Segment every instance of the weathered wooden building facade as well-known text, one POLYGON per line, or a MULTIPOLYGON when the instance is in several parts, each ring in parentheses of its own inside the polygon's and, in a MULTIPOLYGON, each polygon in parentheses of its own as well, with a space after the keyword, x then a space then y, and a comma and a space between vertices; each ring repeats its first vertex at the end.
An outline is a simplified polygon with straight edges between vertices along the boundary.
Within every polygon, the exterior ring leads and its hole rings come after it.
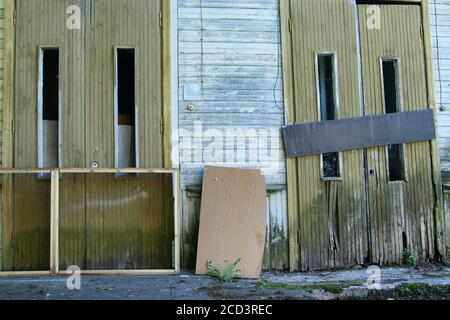
POLYGON ((450 252, 449 244, 450 238, 450 178, 449 160, 450 154, 449 147, 450 143, 449 124, 448 120, 450 111, 449 104, 450 99, 449 92, 450 67, 448 66, 449 60, 450 49, 448 33, 450 26, 449 16, 450 12, 450 1, 446 0, 429 0, 430 8, 430 17, 433 53, 433 65, 435 78, 436 100, 438 112, 439 136, 439 141, 441 160, 442 182, 443 182, 446 219, 447 223, 446 231, 447 245, 447 252, 450 252))
MULTIPOLYGON (((2 165, 6 168, 60 167, 65 168, 173 168, 179 170, 181 199, 181 266, 193 269, 195 261, 202 176, 205 165, 260 168, 266 176, 268 217, 265 269, 309 270, 348 267, 363 263, 393 264, 401 261, 404 249, 412 249, 419 262, 440 258, 446 255, 445 215, 443 209, 437 141, 407 144, 397 149, 398 166, 389 166, 389 149, 384 147, 342 152, 331 160, 334 164, 329 172, 326 157, 316 155, 286 160, 281 130, 284 125, 350 118, 435 107, 431 59, 433 54, 438 93, 438 105, 445 105, 445 40, 439 40, 441 26, 446 26, 446 1, 421 1, 274 0, 76 0, 0 0, 0 7, 8 9, 0 17, 0 49, 1 66, 6 68, 7 85, 0 92, 0 105, 6 99, 2 114, 2 165), (80 7, 81 28, 72 30, 67 27, 67 8, 72 5, 80 7), (378 5, 381 28, 369 29, 372 4, 378 5), (45 84, 46 75, 56 83, 59 93, 55 94, 45 84), (47 95, 54 98, 59 108, 45 108, 47 95), (333 110, 322 110, 321 98, 332 102, 333 110), (395 96, 392 110, 388 110, 388 94, 395 96), (56 145, 56 152, 46 152, 45 145, 56 145), (387 91, 389 77, 395 80, 391 91, 387 91), (48 132, 55 132, 53 141, 47 138, 48 132), (431 22, 433 52, 429 39, 431 22), (52 60, 59 70, 51 67, 52 60)), ((76 263, 84 269, 166 269, 171 267, 173 230, 171 192, 173 181, 163 175, 155 180, 130 177, 62 174, 60 185, 60 268, 76 263), (160 213, 150 218, 142 214, 146 210, 160 213), (113 242, 114 234, 122 232, 123 237, 113 242), (128 218, 121 216, 126 210, 131 212, 128 218)), ((3 200, 9 199, 17 211, 29 213, 30 199, 35 210, 43 214, 30 220, 27 215, 14 217, 26 224, 19 231, 41 230, 35 246, 22 245, 19 256, 38 250, 49 251, 48 195, 29 198, 13 190, 22 188, 24 194, 40 194, 51 187, 47 180, 32 174, 23 182, 2 182, 3 200)), ((38 253, 29 261, 8 257, 21 246, 16 224, 8 229, 3 202, 1 237, 2 270, 46 269, 47 254, 38 253)), ((445 165, 445 112, 440 110, 441 156, 445 165)))

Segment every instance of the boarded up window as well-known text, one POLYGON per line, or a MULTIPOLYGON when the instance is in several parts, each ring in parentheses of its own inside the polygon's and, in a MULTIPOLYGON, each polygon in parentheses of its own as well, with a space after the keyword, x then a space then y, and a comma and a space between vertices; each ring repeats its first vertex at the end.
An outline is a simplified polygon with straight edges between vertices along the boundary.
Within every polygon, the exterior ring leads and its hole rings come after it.
MULTIPOLYGON (((382 59, 381 63, 382 65, 383 83, 384 95, 385 111, 387 114, 400 112, 400 96, 398 70, 398 59, 382 59)), ((404 156, 403 147, 400 143, 395 145, 390 145, 387 147, 388 153, 388 160, 389 164, 388 168, 389 172, 389 179, 391 182, 398 181, 402 181, 406 180, 405 173, 404 156)))

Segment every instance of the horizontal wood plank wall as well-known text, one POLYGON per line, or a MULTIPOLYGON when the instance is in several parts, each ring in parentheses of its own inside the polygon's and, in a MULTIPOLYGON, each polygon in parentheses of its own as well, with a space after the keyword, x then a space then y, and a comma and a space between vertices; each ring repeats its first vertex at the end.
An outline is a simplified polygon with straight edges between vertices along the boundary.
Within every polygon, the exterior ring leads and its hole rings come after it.
POLYGON ((282 94, 282 83, 280 41, 279 8, 278 0, 247 1, 233 0, 178 0, 179 90, 179 119, 181 186, 183 190, 183 267, 192 269, 195 265, 200 194, 204 164, 232 167, 263 168, 268 188, 275 191, 269 194, 271 222, 267 229, 273 231, 269 238, 271 242, 271 256, 267 251, 265 265, 274 269, 284 269, 288 266, 286 193, 286 167, 280 128, 284 123, 284 106, 282 94), (259 141, 260 144, 269 143, 271 148, 267 153, 258 155, 258 141, 256 137, 250 137, 242 143, 228 143, 224 138, 227 131, 242 138, 246 135, 245 130, 252 130, 256 133, 269 134, 269 142, 259 141), (198 97, 184 97, 190 85, 198 85, 201 89, 198 97), (219 154, 211 159, 206 157, 207 151, 215 145, 211 142, 215 137, 219 154), (193 106, 192 110, 188 108, 189 104, 193 106))
POLYGON ((278 0, 253 1, 225 0, 178 0, 179 50, 179 109, 181 180, 183 185, 201 185, 204 163, 214 163, 237 167, 274 168, 279 170, 268 170, 267 181, 268 185, 285 185, 285 167, 280 128, 284 123, 280 53, 279 13, 278 0), (200 138, 209 129, 216 129, 225 136, 226 130, 239 134, 238 129, 273 130, 273 140, 272 144, 274 157, 247 162, 249 155, 256 151, 256 140, 251 138, 249 145, 227 145, 223 142, 223 155, 208 161, 201 152, 211 143, 211 138, 205 137, 202 145, 200 138), (184 92, 186 84, 197 84, 203 89, 198 100, 184 100, 184 92), (227 151, 239 154, 239 158, 226 159, 227 151), (188 144, 182 143, 188 139, 193 142, 193 148, 188 144), (195 123, 201 124, 202 129, 194 130, 195 123), (191 104, 195 108, 191 111, 186 108, 191 104))
MULTIPOLYGON (((404 248, 413 249, 419 263, 435 257, 435 235, 434 208, 435 204, 432 175, 431 146, 429 142, 405 144, 405 155, 407 183, 389 183, 387 164, 386 148, 373 148, 368 150, 368 168, 375 173, 369 177, 369 201, 371 229, 371 255, 373 263, 390 264, 401 262, 404 248)), ((419 5, 389 5, 381 6, 382 29, 373 31, 367 29, 367 6, 361 5, 359 9, 361 32, 365 109, 367 115, 385 114, 380 66, 380 57, 398 57, 401 89, 401 111, 410 111, 427 108, 427 92, 424 62, 425 62, 423 41, 421 37, 421 10, 419 5)))
POLYGON ((433 66, 435 78, 436 100, 438 110, 439 136, 439 140, 441 156, 441 162, 443 183, 450 186, 450 88, 450 5, 450 1, 446 0, 429 0, 429 7, 433 52, 433 66))
POLYGON ((129 1, 117 0, 94 0, 92 4, 92 24, 91 29, 88 33, 90 48, 89 74, 90 78, 88 111, 87 142, 88 146, 86 166, 90 166, 93 161, 97 161, 101 167, 108 168, 115 167, 114 136, 114 46, 128 46, 136 48, 136 97, 139 156, 139 166, 145 168, 163 168, 162 113, 162 56, 160 20, 160 1, 138 0, 129 1))
MULTIPOLYGON (((300 157, 297 161, 297 183, 298 207, 296 211, 289 214, 299 214, 299 230, 300 258, 299 269, 304 270, 312 270, 340 267, 346 267, 356 264, 362 264, 367 256, 367 228, 365 198, 364 160, 362 151, 344 152, 342 157, 343 171, 343 181, 322 181, 319 156, 300 157)), ((295 123, 318 122, 318 113, 315 62, 315 54, 319 52, 335 52, 337 59, 337 73, 339 93, 339 118, 343 119, 361 116, 358 74, 358 64, 355 7, 351 2, 342 0, 337 1, 331 0, 318 1, 312 0, 290 0, 290 8, 292 23, 292 63, 294 94, 295 123)), ((294 233, 298 230, 289 230, 294 233)))

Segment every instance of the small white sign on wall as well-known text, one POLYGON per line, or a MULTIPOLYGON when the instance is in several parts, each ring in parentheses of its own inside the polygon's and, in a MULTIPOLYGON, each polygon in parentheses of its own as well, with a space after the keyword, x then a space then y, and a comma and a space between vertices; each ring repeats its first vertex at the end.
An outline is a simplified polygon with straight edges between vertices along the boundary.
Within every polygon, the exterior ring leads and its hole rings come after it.
POLYGON ((198 83, 188 83, 184 85, 184 101, 198 101, 202 100, 202 89, 200 84, 198 83))

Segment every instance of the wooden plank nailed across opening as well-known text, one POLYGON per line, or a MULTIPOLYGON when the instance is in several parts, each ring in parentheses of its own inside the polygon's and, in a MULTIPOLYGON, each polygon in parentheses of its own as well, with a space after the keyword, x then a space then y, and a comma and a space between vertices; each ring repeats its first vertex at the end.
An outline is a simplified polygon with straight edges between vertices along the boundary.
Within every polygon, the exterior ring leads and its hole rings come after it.
POLYGON ((215 266, 222 270, 239 260, 236 268, 240 270, 237 276, 245 278, 259 278, 261 273, 264 251, 266 229, 267 209, 265 181, 259 170, 249 170, 206 167, 205 171, 202 200, 196 271, 197 275, 207 273, 207 265, 209 260, 215 266))
POLYGON ((288 126, 283 129, 284 133, 286 152, 289 157, 294 157, 344 151, 389 145, 434 140, 436 136, 433 110, 427 110, 396 113, 376 116, 356 118, 343 120, 329 121, 288 126))

